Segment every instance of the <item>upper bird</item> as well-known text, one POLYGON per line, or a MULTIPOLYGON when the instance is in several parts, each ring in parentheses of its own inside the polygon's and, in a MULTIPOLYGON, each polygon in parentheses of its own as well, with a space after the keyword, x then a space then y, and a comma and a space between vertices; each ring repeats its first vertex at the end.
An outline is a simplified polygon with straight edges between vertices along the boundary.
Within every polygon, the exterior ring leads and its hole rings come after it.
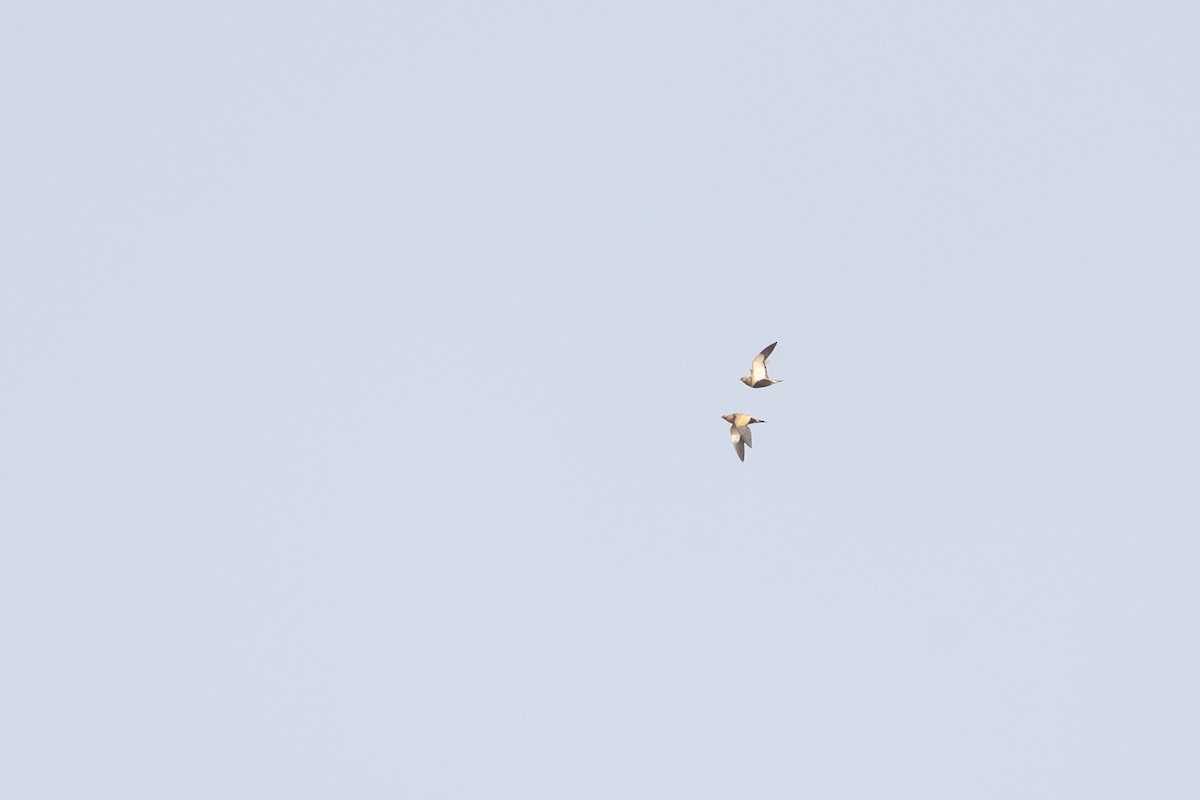
POLYGON ((770 378, 767 373, 766 362, 776 346, 777 341, 763 349, 754 359, 751 366, 751 375, 740 379, 744 383, 752 388, 760 388, 781 382, 770 378))
POLYGON ((752 446, 752 435, 749 427, 751 424, 765 422, 749 415, 733 413, 721 416, 723 419, 731 424, 730 437, 739 459, 744 462, 745 455, 744 446, 752 446))

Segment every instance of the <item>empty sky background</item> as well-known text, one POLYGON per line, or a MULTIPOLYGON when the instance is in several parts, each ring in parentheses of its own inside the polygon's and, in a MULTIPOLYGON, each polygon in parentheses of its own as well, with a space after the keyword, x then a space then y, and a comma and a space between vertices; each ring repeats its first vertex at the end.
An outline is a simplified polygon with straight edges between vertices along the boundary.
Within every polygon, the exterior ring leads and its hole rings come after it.
POLYGON ((0 795, 16 798, 1193 798, 1200 795, 1200 361, 1200 12, 1194 3, 125 3, 24 3, 7 8, 0 34, 3 111, 0 186, 0 492, 0 795), (763 417, 744 465, 735 458, 722 413, 763 417), (754 353, 778 339, 769 390, 740 385, 754 353))

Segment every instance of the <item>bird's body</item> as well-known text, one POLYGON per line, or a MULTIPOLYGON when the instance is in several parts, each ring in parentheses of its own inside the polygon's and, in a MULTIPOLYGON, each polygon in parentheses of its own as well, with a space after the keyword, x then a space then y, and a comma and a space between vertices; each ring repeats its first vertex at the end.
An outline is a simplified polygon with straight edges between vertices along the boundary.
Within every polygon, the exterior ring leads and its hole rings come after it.
POLYGON ((741 381, 752 388, 760 388, 772 385, 782 381, 771 379, 767 373, 766 362, 778 342, 775 342, 763 349, 755 358, 752 363, 750 376, 742 377, 741 381))
POLYGON ((739 459, 744 462, 744 446, 752 446, 751 431, 749 427, 751 424, 765 422, 762 420, 754 418, 750 415, 733 413, 722 416, 723 419, 731 424, 730 437, 739 459))

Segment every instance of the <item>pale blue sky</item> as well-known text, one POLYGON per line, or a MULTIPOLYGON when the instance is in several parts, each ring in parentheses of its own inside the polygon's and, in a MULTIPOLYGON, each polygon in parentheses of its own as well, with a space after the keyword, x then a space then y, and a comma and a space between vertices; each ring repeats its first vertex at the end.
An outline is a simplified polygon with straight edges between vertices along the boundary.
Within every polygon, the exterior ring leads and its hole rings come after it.
POLYGON ((0 453, 0 742, 3 797, 224 798, 1193 798, 1200 794, 1200 422, 1200 152, 1200 10, 1188 3, 605 3, 16 4, 0 26, 0 211, 0 453), (762 417, 745 464, 737 462, 722 413, 762 417), (758 350, 777 339, 770 390, 738 383, 758 350))

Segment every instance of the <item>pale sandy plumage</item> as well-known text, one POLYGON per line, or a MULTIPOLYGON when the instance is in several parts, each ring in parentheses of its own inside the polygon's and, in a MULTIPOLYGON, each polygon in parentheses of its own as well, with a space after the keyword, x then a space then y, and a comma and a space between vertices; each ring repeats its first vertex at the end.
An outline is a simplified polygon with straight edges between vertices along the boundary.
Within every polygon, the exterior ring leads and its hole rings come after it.
POLYGON ((739 459, 744 462, 744 448, 748 446, 752 447, 752 437, 749 425, 764 422, 749 415, 733 413, 722 416, 723 419, 731 424, 730 437, 739 459))
POLYGON ((777 341, 763 349, 753 360, 751 368, 751 375, 740 379, 744 383, 752 388, 760 388, 772 385, 782 381, 772 379, 768 376, 766 362, 776 346, 777 341))

